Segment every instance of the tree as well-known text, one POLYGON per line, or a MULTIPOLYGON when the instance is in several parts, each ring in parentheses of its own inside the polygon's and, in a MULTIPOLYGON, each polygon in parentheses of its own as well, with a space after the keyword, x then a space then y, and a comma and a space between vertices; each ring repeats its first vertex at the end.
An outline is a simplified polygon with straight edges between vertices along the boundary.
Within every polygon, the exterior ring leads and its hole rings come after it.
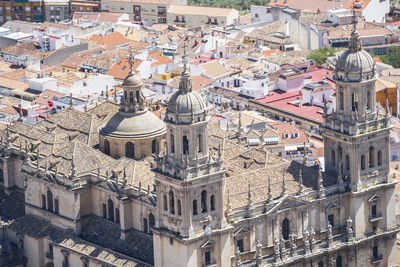
POLYGON ((332 48, 321 48, 323 49, 318 49, 311 52, 307 57, 307 59, 310 59, 314 61, 317 65, 321 65, 325 63, 328 57, 332 56, 336 55, 334 54, 339 50, 332 48))
POLYGON ((380 56, 380 59, 386 64, 392 65, 395 68, 399 68, 400 66, 400 47, 391 47, 389 51, 389 55, 384 55, 380 56))

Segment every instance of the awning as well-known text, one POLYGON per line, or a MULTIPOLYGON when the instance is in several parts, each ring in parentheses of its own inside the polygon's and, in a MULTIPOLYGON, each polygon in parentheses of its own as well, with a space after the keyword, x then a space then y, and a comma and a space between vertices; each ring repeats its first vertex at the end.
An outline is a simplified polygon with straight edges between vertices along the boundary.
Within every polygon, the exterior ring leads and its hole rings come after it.
POLYGON ((264 142, 267 143, 275 143, 279 142, 279 137, 277 136, 267 136, 269 137, 264 137, 264 142))
POLYGON ((252 138, 248 139, 247 140, 248 144, 252 146, 255 146, 260 144, 260 140, 257 138, 258 139, 252 138))
POLYGON ((289 146, 285 146, 285 151, 297 151, 297 146, 293 145, 287 145, 289 146))

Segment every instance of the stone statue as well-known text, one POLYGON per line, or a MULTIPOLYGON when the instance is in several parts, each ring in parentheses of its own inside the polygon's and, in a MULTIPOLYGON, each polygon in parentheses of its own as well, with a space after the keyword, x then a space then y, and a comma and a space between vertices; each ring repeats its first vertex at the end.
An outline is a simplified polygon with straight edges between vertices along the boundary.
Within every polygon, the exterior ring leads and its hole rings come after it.
POLYGON ((353 233, 352 224, 352 220, 349 216, 348 219, 346 221, 346 229, 347 241, 350 242, 353 240, 353 233))
POLYGON ((331 246, 333 239, 332 229, 332 225, 328 222, 327 229, 326 240, 327 238, 327 245, 328 247, 331 246))
POLYGON ((305 250, 305 254, 311 253, 310 252, 310 232, 309 234, 308 230, 306 230, 303 235, 304 243, 305 250))
POLYGON ((313 228, 311 228, 310 233, 310 245, 311 251, 312 253, 315 249, 316 242, 315 239, 315 232, 313 228))
POLYGON ((296 251, 297 247, 296 245, 297 235, 293 234, 291 234, 289 235, 290 251, 290 256, 292 257, 296 255, 296 251))
POLYGON ((274 248, 274 261, 277 262, 280 260, 280 246, 278 238, 276 238, 275 237, 273 246, 274 248))

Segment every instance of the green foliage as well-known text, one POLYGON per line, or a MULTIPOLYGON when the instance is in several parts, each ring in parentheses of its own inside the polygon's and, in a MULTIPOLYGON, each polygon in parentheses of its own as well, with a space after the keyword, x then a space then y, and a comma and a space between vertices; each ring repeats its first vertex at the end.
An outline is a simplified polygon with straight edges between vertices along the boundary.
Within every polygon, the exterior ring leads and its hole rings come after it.
POLYGON ((391 47, 389 51, 389 55, 383 55, 379 56, 382 61, 386 64, 392 65, 395 68, 399 68, 400 66, 400 47, 391 47))
POLYGON ((323 49, 318 49, 311 52, 307 57, 307 59, 310 59, 314 61, 317 65, 321 65, 325 63, 326 63, 327 58, 331 56, 334 56, 338 49, 330 48, 321 48, 323 49))
POLYGON ((250 5, 254 5, 267 6, 270 0, 188 0, 188 5, 201 6, 223 7, 232 8, 236 9, 240 11, 245 11, 250 9, 250 5))

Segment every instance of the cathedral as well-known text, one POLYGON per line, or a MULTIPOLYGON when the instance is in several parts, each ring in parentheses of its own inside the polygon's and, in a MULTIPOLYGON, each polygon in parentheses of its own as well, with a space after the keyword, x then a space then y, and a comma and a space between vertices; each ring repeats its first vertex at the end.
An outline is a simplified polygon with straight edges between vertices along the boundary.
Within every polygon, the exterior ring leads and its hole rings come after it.
POLYGON ((375 96, 376 71, 374 61, 361 47, 359 34, 354 26, 349 48, 339 55, 334 77, 336 84, 336 111, 329 115, 325 107, 322 129, 325 149, 325 169, 282 159, 261 147, 244 146, 241 124, 234 130, 226 131, 210 121, 209 107, 200 94, 194 91, 189 71, 185 62, 177 92, 169 100, 163 122, 150 111, 142 93, 143 83, 131 72, 123 83, 124 93, 120 104, 105 102, 86 112, 65 109, 30 127, 18 122, 2 130, 0 144, 1 161, 0 180, 2 187, 0 209, 2 220, 0 266, 84 266, 153 266, 157 267, 252 266, 340 267, 345 266, 397 266, 396 237, 398 230, 395 219, 395 184, 389 171, 389 149, 390 111, 377 107, 375 96))

